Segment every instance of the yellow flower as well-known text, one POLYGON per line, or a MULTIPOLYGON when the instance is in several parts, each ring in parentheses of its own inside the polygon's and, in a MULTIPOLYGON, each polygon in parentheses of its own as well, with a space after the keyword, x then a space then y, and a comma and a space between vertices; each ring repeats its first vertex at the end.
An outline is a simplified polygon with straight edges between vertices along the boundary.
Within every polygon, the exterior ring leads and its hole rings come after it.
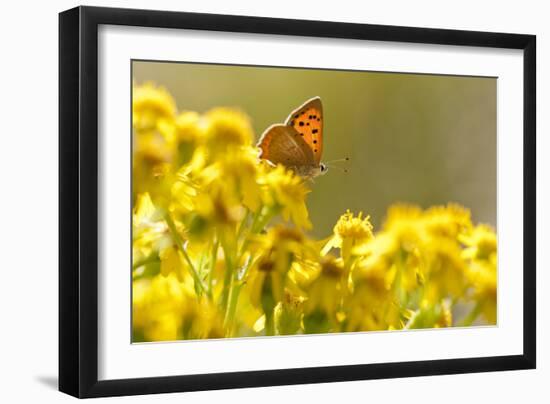
POLYGON ((470 264, 468 276, 474 287, 475 293, 475 298, 479 307, 480 312, 482 313, 489 324, 496 324, 497 316, 497 272, 496 257, 493 257, 486 261, 475 261, 470 264))
POLYGON ((175 144, 172 140, 168 140, 162 133, 155 131, 133 131, 134 145, 132 164, 133 168, 132 179, 132 188, 134 195, 141 193, 148 192, 156 203, 165 206, 169 193, 171 177, 175 153, 175 144))
MULTIPOLYGON (((284 299, 288 273, 293 265, 305 261, 318 254, 311 242, 305 238, 304 234, 297 229, 277 226, 268 230, 266 234, 256 235, 250 239, 249 250, 252 256, 253 263, 244 280, 246 293, 250 302, 253 307, 261 309, 265 315, 265 335, 274 335, 276 331, 275 308, 284 299)), ((257 324, 256 329, 264 328, 257 324)), ((286 293, 292 293, 289 289, 286 293)))
POLYGON ((466 274, 466 264, 461 256, 461 250, 459 244, 454 240, 439 237, 431 240, 426 247, 424 252, 426 263, 424 273, 424 299, 432 303, 437 302, 447 297, 458 298, 463 297, 468 285, 466 274))
POLYGON ((441 236, 442 237, 455 238, 472 227, 469 210, 457 204, 451 203, 446 206, 436 206, 429 209, 425 212, 425 224, 428 231, 433 235, 441 236))
POLYGON ((174 100, 167 90, 162 87, 157 87, 151 83, 146 83, 142 85, 134 85, 132 97, 132 118, 134 129, 141 131, 158 130, 160 125, 169 120, 173 120, 176 113, 176 106, 174 100))
POLYGON ((160 267, 160 271, 163 276, 167 276, 173 272, 181 283, 184 279, 184 263, 179 251, 175 245, 173 245, 162 249, 159 253, 159 257, 161 262, 160 267))
POLYGON ((173 272, 165 276, 156 276, 151 279, 144 279, 133 282, 133 340, 137 342, 146 341, 169 341, 181 339, 214 338, 223 338, 222 319, 215 306, 205 298, 200 298, 195 295, 192 286, 186 283, 180 283, 173 272))
POLYGON ((463 250, 463 257, 466 259, 475 259, 488 260, 497 252, 497 239, 493 228, 488 225, 480 224, 473 229, 470 233, 464 234, 458 239, 468 247, 463 250))
POLYGON ((187 289, 185 285, 180 283, 174 274, 167 276, 157 276, 152 279, 144 279, 133 282, 133 302, 132 306, 133 312, 133 341, 167 341, 180 339, 182 322, 186 312, 186 307, 194 302, 192 291, 187 289))
POLYGON ((133 189, 135 193, 149 192, 157 204, 163 205, 167 203, 165 196, 169 187, 168 181, 176 155, 177 143, 174 121, 176 110, 175 102, 169 93, 162 87, 157 87, 150 83, 139 86, 135 85, 133 89, 132 109, 133 131, 133 157, 132 161, 133 169, 133 189))
POLYGON ((452 312, 448 300, 441 300, 443 301, 433 304, 423 304, 421 308, 413 313, 410 317, 405 327, 407 329, 437 328, 452 327, 452 312))
POLYGON ((192 158, 198 146, 204 142, 204 136, 205 129, 204 120, 198 113, 190 111, 179 113, 175 120, 175 131, 177 142, 178 159, 177 161, 179 165, 188 163, 192 158))
POLYGON ((133 224, 136 228, 145 227, 149 226, 155 218, 157 211, 148 193, 138 195, 137 201, 134 207, 133 218, 133 224))
POLYGON ((392 290, 395 272, 385 256, 381 255, 373 255, 369 257, 359 260, 352 274, 353 284, 353 292, 346 302, 347 311, 346 316, 345 331, 353 331, 386 330, 392 328, 401 328, 399 305, 392 290))
MULTIPOLYGON (((446 297, 461 297, 466 289, 467 283, 465 276, 465 264, 461 256, 461 247, 458 241, 459 236, 465 232, 471 227, 470 214, 468 210, 456 204, 449 204, 445 206, 436 206, 424 211, 415 205, 396 204, 389 208, 383 232, 395 240, 396 249, 394 259, 397 266, 397 272, 396 276, 399 287, 402 303, 407 303, 412 296, 410 295, 417 287, 424 286, 423 298, 434 303, 446 297)), ((417 304, 420 296, 416 296, 417 304)))
POLYGON ((256 306, 263 306, 264 310, 271 310, 283 299, 285 283, 285 278, 293 263, 308 259, 315 255, 315 251, 309 242, 299 230, 278 226, 268 230, 267 234, 259 235, 252 239, 250 249, 257 257, 254 264, 251 268, 247 282, 251 302, 256 306))
POLYGON ((275 309, 274 318, 276 331, 278 335, 289 335, 301 333, 303 312, 304 297, 294 295, 287 291, 285 291, 283 300, 276 305, 275 309))
POLYGON ((370 222, 370 216, 362 217, 363 213, 361 211, 358 216, 354 218, 354 214, 347 210, 347 212, 340 217, 333 230, 333 235, 329 240, 321 252, 325 255, 332 247, 340 248, 342 257, 347 264, 354 250, 363 246, 370 240, 373 238, 372 225, 370 222))
POLYGON ((461 240, 467 247, 462 253, 463 258, 469 262, 467 276, 474 288, 475 298, 481 312, 490 324, 496 324, 497 300, 497 240, 495 232, 490 226, 481 224, 475 227, 471 233, 462 236, 461 240))
POLYGON ((233 197, 233 196, 224 192, 224 189, 218 189, 207 192, 201 192, 196 198, 196 213, 198 214, 207 222, 214 225, 235 227, 237 223, 243 219, 244 215, 244 209, 233 197))
POLYGON ((191 111, 187 111, 179 114, 175 119, 176 132, 178 140, 181 144, 181 142, 193 143, 201 140, 204 136, 204 125, 201 125, 201 116, 196 112, 191 111))
POLYGON ((133 252, 132 256, 134 265, 144 259, 151 254, 155 253, 160 249, 164 248, 171 245, 171 239, 166 225, 158 211, 154 205, 148 193, 138 195, 136 203, 134 207, 132 224, 133 226, 133 252))
POLYGON ((411 252, 418 246, 424 236, 423 217, 423 212, 417 205, 395 204, 388 209, 387 217, 383 225, 383 230, 389 234, 395 239, 398 248, 406 252, 411 252))
POLYGON ((174 100, 164 88, 155 86, 149 82, 141 86, 135 85, 133 89, 132 110, 133 130, 132 134, 133 138, 133 188, 134 194, 149 192, 154 201, 164 206, 167 201, 166 194, 170 187, 169 181, 177 150, 177 144, 176 129, 174 123, 176 108, 174 100))
POLYGON ((203 146, 195 150, 191 163, 183 166, 178 172, 177 179, 172 188, 173 198, 171 209, 185 216, 182 220, 186 223, 191 236, 197 236, 202 239, 209 237, 213 234, 210 230, 217 228, 226 234, 228 243, 236 237, 233 231, 239 222, 243 220, 246 214, 246 210, 255 211, 260 208, 261 200, 261 189, 256 180, 258 167, 251 147, 241 147, 228 154, 218 157, 216 161, 208 163, 203 146))
POLYGON ((316 277, 312 281, 307 289, 307 299, 304 305, 304 329, 306 333, 317 333, 335 331, 339 328, 339 313, 345 292, 346 284, 346 274, 341 260, 337 259, 332 256, 328 255, 322 261, 316 277))
POLYGON ((308 211, 305 202, 306 196, 309 191, 304 184, 303 180, 297 176, 290 170, 285 169, 281 164, 275 168, 270 170, 258 179, 264 190, 263 195, 264 203, 268 206, 277 211, 281 210, 284 220, 292 220, 297 227, 309 229, 312 227, 308 217, 308 211))
POLYGON ((393 277, 397 279, 397 291, 404 304, 408 298, 407 294, 418 288, 423 279, 423 259, 422 252, 419 247, 415 247, 409 252, 405 252, 400 249, 399 241, 392 232, 384 231, 377 234, 375 238, 369 242, 355 250, 355 254, 363 256, 362 261, 363 265, 386 268, 386 271, 391 271, 393 277))
POLYGON ((308 259, 314 256, 316 252, 314 247, 301 230, 295 228, 278 225, 269 229, 266 234, 258 235, 253 241, 254 245, 251 245, 251 250, 259 249, 263 253, 269 252, 277 254, 277 265, 280 266, 280 269, 285 271, 289 269, 289 263, 293 260, 308 259), (289 253, 292 256, 288 257, 289 253))
POLYGON ((354 217, 353 213, 348 210, 345 214, 341 216, 334 229, 334 233, 342 240, 347 239, 351 239, 356 240, 359 244, 369 240, 373 237, 372 228, 373 228, 369 220, 369 215, 362 219, 362 212, 359 213, 358 217, 354 217))
POLYGON ((188 166, 183 166, 177 173, 174 181, 171 187, 171 199, 169 208, 171 212, 181 214, 186 214, 192 211, 195 207, 195 203, 198 192, 198 184, 192 179, 190 174, 191 168, 188 166))
POLYGON ((207 112, 204 117, 205 121, 205 128, 206 146, 208 151, 214 159, 227 153, 231 153, 243 146, 251 146, 254 135, 253 130, 248 117, 240 111, 228 108, 216 108, 207 112))
POLYGON ((258 167, 257 158, 254 151, 251 147, 241 147, 238 153, 230 154, 219 158, 217 162, 205 168, 201 171, 200 178, 206 192, 219 192, 237 203, 241 203, 250 210, 254 212, 259 209, 261 202, 261 190, 257 180, 258 167))
POLYGON ((284 283, 285 273, 278 271, 278 267, 272 257, 266 255, 261 257, 255 265, 251 269, 248 275, 246 284, 251 304, 255 307, 262 309, 265 315, 265 323, 266 335, 274 335, 275 331, 274 320, 274 310, 278 302, 282 300, 284 292, 284 283))
POLYGON ((216 306, 204 296, 195 300, 197 304, 190 306, 192 310, 188 310, 186 317, 184 317, 182 331, 184 339, 206 339, 223 338, 225 335, 223 324, 223 317, 216 306))
POLYGON ((167 131, 163 133, 150 130, 146 131, 134 132, 134 168, 137 169, 139 164, 148 164, 152 166, 148 169, 151 171, 157 169, 155 165, 161 165, 164 163, 171 163, 174 157, 175 149, 175 144, 173 136, 166 136, 167 132, 170 135, 169 128, 166 128, 167 131))

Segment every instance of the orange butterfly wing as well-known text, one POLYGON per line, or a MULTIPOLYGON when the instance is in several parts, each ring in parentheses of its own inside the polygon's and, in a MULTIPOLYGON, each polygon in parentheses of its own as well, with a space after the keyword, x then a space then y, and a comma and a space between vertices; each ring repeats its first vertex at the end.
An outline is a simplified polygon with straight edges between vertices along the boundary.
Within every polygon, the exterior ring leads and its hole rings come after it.
POLYGON ((260 149, 259 157, 269 161, 274 164, 282 164, 288 167, 314 166, 314 157, 313 152, 295 129, 287 125, 279 124, 274 124, 265 130, 260 139, 257 145, 260 149))
POLYGON ((312 150, 316 164, 320 164, 323 148, 323 116, 322 105, 320 97, 314 97, 306 102, 291 113, 285 122, 285 124, 291 126, 297 131, 312 150))

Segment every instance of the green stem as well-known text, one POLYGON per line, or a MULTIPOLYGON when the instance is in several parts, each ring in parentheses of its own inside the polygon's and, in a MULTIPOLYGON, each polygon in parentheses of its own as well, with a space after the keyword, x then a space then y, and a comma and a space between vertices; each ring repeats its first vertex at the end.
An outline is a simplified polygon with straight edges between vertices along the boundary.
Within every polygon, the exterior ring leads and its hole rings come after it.
POLYGON ((217 258, 219 246, 219 244, 218 239, 214 240, 212 249, 211 254, 210 269, 208 275, 208 288, 210 296, 212 295, 213 291, 213 276, 215 271, 215 267, 217 263, 217 258))
MULTIPOLYGON (((209 271, 207 275, 206 276, 204 270, 207 263, 204 262, 207 261, 208 250, 204 249, 201 254, 201 257, 199 263, 199 269, 198 273, 201 280, 205 280, 206 282, 206 278, 210 273, 209 271)), ((203 282, 204 289, 209 299, 212 300, 212 289, 210 283, 207 287, 203 282)))
POLYGON ((183 241, 177 230, 176 226, 169 213, 164 214, 164 218, 168 226, 174 241, 182 254, 188 265, 196 286, 199 292, 204 292, 206 291, 205 287, 202 282, 198 273, 184 247, 183 241))
MULTIPOLYGON (((243 285, 243 280, 245 279, 253 260, 250 257, 243 270, 243 274, 239 282, 234 282, 230 285, 226 295, 222 293, 222 307, 226 308, 224 320, 224 324, 227 328, 230 337, 234 326, 234 319, 241 289, 243 285), (225 296, 226 298, 224 303, 225 296)), ((270 219, 273 217, 274 213, 271 208, 266 210, 261 207, 254 216, 252 224, 250 228, 250 234, 255 234, 262 230, 270 219), (266 212, 262 215, 262 211, 266 212)), ((248 244, 249 240, 247 237, 243 242, 237 256, 236 263, 240 262, 248 244)), ((241 225, 241 229, 239 231, 239 238, 242 234, 242 228, 248 217, 248 213, 241 225)), ((235 269, 232 269, 231 278, 233 275, 235 269)), ((224 284, 224 293, 225 291, 225 282, 224 284)))
POLYGON ((133 264, 133 270, 135 270, 142 266, 146 265, 150 263, 160 262, 158 255, 159 254, 150 254, 150 255, 138 261, 133 264))
POLYGON ((477 303, 470 313, 464 318, 460 324, 460 326, 467 327, 472 325, 473 323, 477 318, 481 312, 483 306, 479 303, 477 303))
MULTIPOLYGON (((256 234, 260 232, 275 215, 277 212, 270 208, 265 208, 263 207, 258 210, 254 216, 250 229, 248 236, 256 234), (265 213, 261 213, 265 211, 265 213)), ((245 237, 240 248, 238 256, 238 260, 239 262, 250 241, 249 237, 245 237)))
POLYGON ((265 207, 260 209, 258 213, 257 218, 255 217, 254 223, 251 227, 251 233, 254 234, 259 233, 267 224, 273 217, 277 213, 275 209, 269 207, 265 207))
POLYGON ((243 285, 242 283, 238 282, 232 288, 230 292, 230 296, 225 318, 223 323, 228 331, 228 337, 232 336, 234 325, 234 319, 240 291, 243 285))
POLYGON ((253 260, 250 258, 247 262, 243 270, 243 274, 241 278, 236 282, 234 282, 233 286, 230 292, 229 302, 228 305, 224 321, 225 325, 229 328, 228 336, 231 336, 234 325, 234 319, 241 289, 244 285, 243 279, 245 279, 248 272, 252 264, 253 260))
POLYGON ((260 207, 254 215, 253 218, 250 228, 251 233, 256 227, 259 220, 261 216, 261 212, 263 211, 264 207, 260 207))
POLYGON ((246 228, 250 214, 250 212, 247 208, 245 216, 241 222, 239 226, 239 228, 237 232, 237 236, 236 238, 237 242, 240 240, 246 228))
POLYGON ((226 271, 225 271, 223 288, 221 298, 221 307, 223 312, 225 313, 227 309, 230 292, 234 270, 233 256, 227 243, 226 238, 222 235, 220 238, 222 248, 224 252, 224 256, 226 265, 226 271))
POLYGON ((265 312, 265 332, 266 336, 271 336, 275 335, 274 319, 273 310, 269 310, 265 312))

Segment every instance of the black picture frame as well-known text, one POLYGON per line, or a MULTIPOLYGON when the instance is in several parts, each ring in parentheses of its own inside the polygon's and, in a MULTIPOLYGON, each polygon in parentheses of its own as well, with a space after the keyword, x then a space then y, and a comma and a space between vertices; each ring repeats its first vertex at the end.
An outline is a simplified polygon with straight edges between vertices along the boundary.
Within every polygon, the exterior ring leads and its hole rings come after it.
POLYGON ((535 368, 536 364, 536 136, 536 36, 527 35, 312 21, 144 10, 78 7, 59 14, 59 304, 59 390, 77 397, 96 397, 313 383, 494 371, 535 368), (522 355, 305 368, 98 381, 98 81, 98 28, 101 24, 202 30, 399 42, 518 49, 523 50, 524 70, 523 115, 523 182, 524 223, 523 234, 523 351, 522 355))

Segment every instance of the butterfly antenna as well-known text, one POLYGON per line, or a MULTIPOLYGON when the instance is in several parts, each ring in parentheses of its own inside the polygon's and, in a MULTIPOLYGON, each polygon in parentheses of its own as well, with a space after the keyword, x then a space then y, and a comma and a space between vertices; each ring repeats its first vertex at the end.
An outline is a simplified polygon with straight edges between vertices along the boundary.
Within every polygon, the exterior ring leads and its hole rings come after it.
POLYGON ((344 157, 346 158, 343 158, 332 160, 325 162, 325 164, 329 164, 339 162, 343 162, 348 161, 351 159, 348 157, 344 157))
POLYGON ((333 165, 325 163, 325 166, 332 169, 336 169, 339 170, 344 173, 348 173, 349 172, 348 169, 340 167, 340 166, 333 165))

